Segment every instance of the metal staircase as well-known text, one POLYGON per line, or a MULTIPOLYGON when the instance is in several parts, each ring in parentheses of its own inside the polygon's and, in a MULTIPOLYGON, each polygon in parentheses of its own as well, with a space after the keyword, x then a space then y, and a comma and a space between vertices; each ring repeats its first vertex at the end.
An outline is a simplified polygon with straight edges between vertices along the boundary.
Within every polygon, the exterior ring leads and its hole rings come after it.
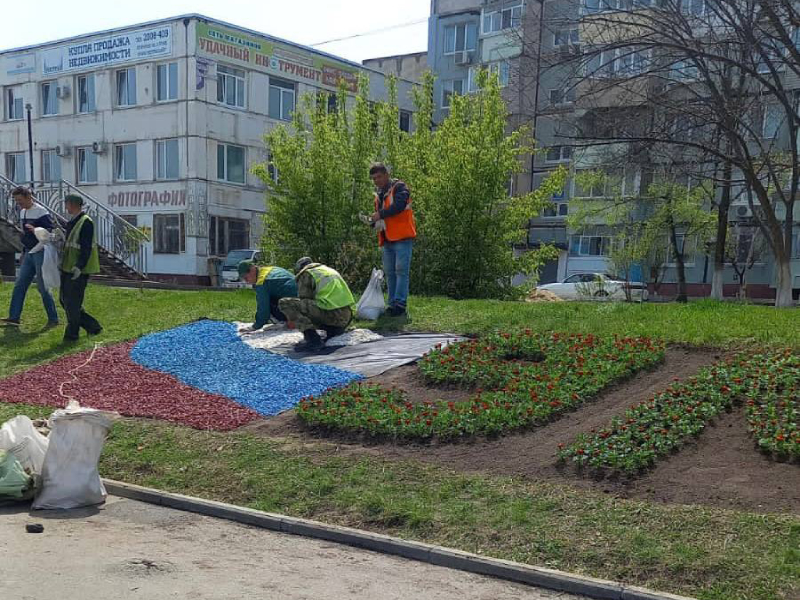
MULTIPOLYGON (((147 245, 150 241, 147 235, 81 189, 63 180, 55 182, 34 182, 32 189, 35 200, 49 211, 63 227, 70 218, 64 207, 64 198, 68 195, 77 195, 83 198, 85 211, 92 219, 95 225, 95 230, 101 265, 101 276, 112 279, 145 280, 147 273, 147 245)), ((18 185, 0 174, 0 242, 12 247, 17 251, 21 250, 19 243, 19 210, 10 193, 18 185)))

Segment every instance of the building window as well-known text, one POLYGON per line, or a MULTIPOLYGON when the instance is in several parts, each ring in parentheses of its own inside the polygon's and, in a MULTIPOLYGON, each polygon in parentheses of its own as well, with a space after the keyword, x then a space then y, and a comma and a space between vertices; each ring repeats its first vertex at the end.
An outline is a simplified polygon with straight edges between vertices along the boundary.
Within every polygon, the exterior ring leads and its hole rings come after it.
POLYGON ((24 103, 21 88, 9 88, 6 90, 7 110, 7 120, 20 120, 24 118, 24 103))
POLYGON ((574 256, 588 256, 605 257, 609 256, 612 244, 612 238, 607 236, 572 235, 570 239, 569 255, 574 256))
POLYGON ((177 139, 171 139, 169 140, 162 140, 156 141, 156 179, 163 180, 179 179, 179 148, 177 139))
POLYGON ((42 104, 42 116, 58 115, 58 110, 57 86, 56 82, 46 82, 41 84, 42 104))
POLYGON ((545 208, 541 216, 547 218, 564 217, 568 215, 568 203, 553 203, 545 208))
POLYGON ((157 65, 157 101, 161 102, 173 100, 176 100, 178 96, 178 65, 175 61, 171 63, 161 64, 157 65))
POLYGON ((42 179, 47 182, 57 182, 61 180, 61 157, 57 155, 56 150, 43 150, 41 154, 42 160, 42 179))
POLYGON ((399 124, 400 130, 405 132, 410 133, 411 129, 411 114, 409 111, 399 110, 399 124))
POLYGON ((117 93, 116 100, 119 107, 135 106, 137 101, 136 96, 136 71, 135 67, 131 67, 116 72, 116 79, 117 93))
POLYGON ((125 221, 131 225, 135 227, 138 227, 138 216, 136 215, 119 215, 121 219, 125 221))
POLYGON ((778 135, 783 121, 782 106, 775 104, 767 104, 764 108, 762 131, 763 138, 768 139, 773 139, 779 136, 778 135))
POLYGON ((227 182, 245 184, 245 151, 244 147, 225 144, 217 144, 217 179, 227 182))
POLYGON ((290 121, 294 110, 295 100, 295 85, 290 82, 270 77, 269 88, 269 100, 268 113, 270 118, 282 120, 290 121))
POLYGON ((567 162, 571 160, 572 152, 572 148, 568 146, 554 146, 547 149, 545 161, 550 163, 563 162, 567 162))
POLYGON ((13 182, 18 183, 26 180, 27 176, 26 174, 25 155, 24 151, 17 153, 8 153, 6 156, 6 176, 13 182))
POLYGON ((552 105, 565 105, 574 103, 576 98, 575 88, 571 86, 568 88, 549 89, 549 100, 552 105))
POLYGON ((98 179, 97 154, 93 152, 91 147, 77 148, 78 183, 86 184, 89 183, 97 183, 98 179))
POLYGON ((245 71, 222 65, 217 65, 217 101, 227 106, 241 108, 245 107, 245 71))
POLYGON ((450 80, 442 80, 442 99, 441 104, 442 108, 449 108, 451 104, 451 97, 454 95, 462 95, 464 92, 464 87, 465 81, 462 79, 454 79, 450 80))
POLYGON ((90 113, 96 111, 95 96, 95 77, 92 73, 88 75, 80 76, 77 79, 78 97, 78 113, 90 113))
POLYGON ((137 179, 137 166, 136 143, 116 145, 114 149, 115 167, 114 175, 116 181, 133 181, 137 179))
POLYGON ((523 6, 522 2, 518 2, 513 5, 507 6, 501 9, 489 12, 484 12, 482 21, 483 25, 483 33, 484 35, 520 26, 523 6))
MULTIPOLYGON (((637 8, 645 8, 653 5, 655 0, 583 0, 583 12, 587 14, 592 14, 601 12, 621 10, 631 10, 637 8)), ((704 2, 702 0, 683 0, 683 2, 696 3, 704 2)))
POLYGON ((250 245, 250 224, 248 220, 224 218, 215 216, 211 216, 209 220, 209 254, 213 256, 226 256, 230 251, 234 250, 249 249, 250 245))
POLYGON ((268 168, 268 174, 273 183, 277 184, 279 180, 279 173, 277 168, 274 162, 274 158, 272 154, 273 153, 269 153, 267 160, 268 168))
POLYGON ((570 28, 568 29, 558 29, 554 31, 554 38, 553 45, 556 47, 573 44, 579 44, 579 32, 578 28, 570 28))
POLYGON ((445 38, 444 55, 453 55, 467 51, 475 51, 477 44, 477 25, 474 23, 461 23, 461 24, 446 26, 444 29, 445 38))
POLYGON ((672 64, 672 79, 679 81, 693 81, 697 79, 699 74, 698 67, 692 61, 686 60, 681 60, 672 64))
POLYGON ((161 254, 178 254, 186 251, 185 242, 185 218, 183 213, 176 214, 153 214, 153 231, 154 253, 161 254))

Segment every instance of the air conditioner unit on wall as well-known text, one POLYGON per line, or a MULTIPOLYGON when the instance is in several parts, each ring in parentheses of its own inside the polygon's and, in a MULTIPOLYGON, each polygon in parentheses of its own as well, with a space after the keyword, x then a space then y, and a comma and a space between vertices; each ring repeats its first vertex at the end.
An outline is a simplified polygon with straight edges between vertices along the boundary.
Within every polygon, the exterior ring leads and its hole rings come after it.
POLYGON ((733 204, 731 208, 732 215, 735 220, 751 220, 754 216, 753 211, 749 205, 741 204, 733 204))
POLYGON ((57 98, 61 99, 65 99, 69 97, 71 90, 69 85, 65 85, 56 87, 56 94, 57 98))
POLYGON ((60 157, 67 157, 71 155, 71 147, 67 145, 58 145, 55 149, 56 155, 60 157))
POLYGON ((96 154, 101 154, 105 152, 106 148, 106 146, 104 142, 93 142, 92 145, 92 152, 96 154))

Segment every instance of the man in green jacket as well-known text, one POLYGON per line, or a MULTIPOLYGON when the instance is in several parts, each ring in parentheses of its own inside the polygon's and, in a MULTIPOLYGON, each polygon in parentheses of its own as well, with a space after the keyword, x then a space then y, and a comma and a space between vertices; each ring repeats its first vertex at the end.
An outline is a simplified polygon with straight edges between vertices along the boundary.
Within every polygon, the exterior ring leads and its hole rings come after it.
POLYGON ((286 317, 277 305, 282 298, 297 298, 297 287, 294 276, 288 271, 279 267, 271 266, 259 266, 249 259, 239 262, 238 271, 241 279, 253 286, 256 293, 257 305, 257 310, 252 327, 243 329, 244 333, 255 331, 263 327, 273 318, 278 321, 287 321, 286 317))
POLYGON ((286 316, 290 327, 295 327, 303 333, 305 341, 297 346, 297 350, 319 351, 324 345, 316 329, 323 329, 329 338, 342 334, 353 319, 355 301, 349 288, 340 274, 330 267, 314 262, 308 257, 302 257, 295 265, 298 298, 282 298, 279 303, 279 308, 286 316))
POLYGON ((77 341, 81 327, 90 335, 98 334, 103 330, 98 321, 84 310, 83 303, 86 289, 90 275, 100 272, 99 258, 96 240, 94 223, 88 215, 82 211, 83 201, 82 196, 68 194, 65 198, 65 207, 71 218, 66 227, 66 241, 64 247, 61 266, 60 302, 66 313, 68 323, 64 335, 64 342, 77 341))

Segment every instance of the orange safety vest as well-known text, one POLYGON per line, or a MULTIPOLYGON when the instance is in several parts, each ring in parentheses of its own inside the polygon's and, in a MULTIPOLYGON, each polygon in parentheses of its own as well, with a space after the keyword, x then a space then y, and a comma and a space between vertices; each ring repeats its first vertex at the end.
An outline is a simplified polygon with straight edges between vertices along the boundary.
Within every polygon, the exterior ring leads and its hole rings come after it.
MULTIPOLYGON (((409 197, 406 208, 398 214, 385 218, 384 220, 386 227, 385 231, 378 231, 378 240, 379 246, 383 246, 386 241, 394 242, 416 237, 415 221, 411 207, 411 198, 409 197)), ((396 183, 391 186, 389 191, 384 198, 382 207, 379 207, 379 197, 377 193, 375 195, 375 208, 376 212, 382 209, 388 209, 393 203, 393 196, 396 183)))

